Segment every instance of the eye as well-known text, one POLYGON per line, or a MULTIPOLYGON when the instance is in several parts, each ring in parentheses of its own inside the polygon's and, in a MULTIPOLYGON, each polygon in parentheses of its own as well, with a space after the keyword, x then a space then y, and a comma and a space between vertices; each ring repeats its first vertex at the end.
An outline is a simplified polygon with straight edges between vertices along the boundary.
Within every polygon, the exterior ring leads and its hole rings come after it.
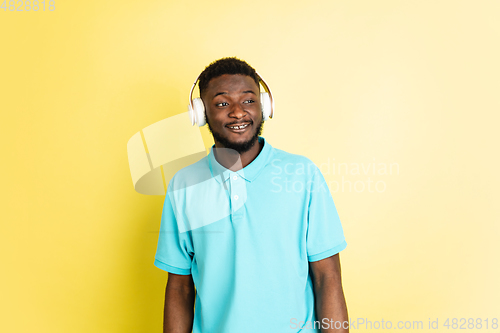
POLYGON ((255 101, 251 99, 249 100, 245 100, 244 103, 248 104, 256 102, 255 101))
POLYGON ((226 106, 229 105, 227 102, 222 102, 220 103, 216 103, 215 106, 220 107, 226 106))

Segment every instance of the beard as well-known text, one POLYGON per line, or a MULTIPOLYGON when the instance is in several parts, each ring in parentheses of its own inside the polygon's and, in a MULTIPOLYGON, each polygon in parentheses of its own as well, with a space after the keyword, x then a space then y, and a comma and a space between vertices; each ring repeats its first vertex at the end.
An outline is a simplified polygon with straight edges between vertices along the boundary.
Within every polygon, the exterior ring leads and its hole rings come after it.
POLYGON ((207 118, 205 112, 205 119, 208 126, 210 132, 213 136, 214 140, 222 144, 224 148, 232 149, 241 154, 251 149, 258 140, 258 137, 262 134, 264 120, 261 121, 256 129, 254 134, 251 139, 245 142, 238 143, 229 141, 227 137, 223 136, 222 134, 218 132, 213 130, 207 118))

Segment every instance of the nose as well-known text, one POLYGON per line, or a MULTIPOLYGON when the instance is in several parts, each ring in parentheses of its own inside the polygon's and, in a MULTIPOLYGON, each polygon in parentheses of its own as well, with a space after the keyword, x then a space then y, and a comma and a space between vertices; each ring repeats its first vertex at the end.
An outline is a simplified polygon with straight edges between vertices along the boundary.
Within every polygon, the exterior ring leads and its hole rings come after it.
POLYGON ((244 110, 242 105, 238 103, 234 103, 230 113, 229 116, 232 117, 238 118, 238 119, 243 117, 246 115, 246 111, 244 110))

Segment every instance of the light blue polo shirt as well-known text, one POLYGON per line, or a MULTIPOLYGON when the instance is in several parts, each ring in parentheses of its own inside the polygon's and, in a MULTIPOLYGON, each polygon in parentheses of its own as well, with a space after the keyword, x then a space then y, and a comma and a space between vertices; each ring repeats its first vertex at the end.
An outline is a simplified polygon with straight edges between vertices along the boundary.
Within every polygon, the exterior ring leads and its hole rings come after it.
POLYGON ((320 332, 320 329, 301 329, 298 324, 316 321, 313 286, 309 272, 309 263, 335 255, 346 247, 343 231, 333 200, 323 176, 318 168, 308 158, 273 148, 262 136, 258 141, 265 144, 258 156, 244 168, 234 172, 220 165, 214 157, 214 145, 208 155, 195 163, 178 171, 169 183, 164 203, 156 255, 154 265, 170 273, 185 275, 191 274, 197 291, 195 305, 193 333, 320 332))

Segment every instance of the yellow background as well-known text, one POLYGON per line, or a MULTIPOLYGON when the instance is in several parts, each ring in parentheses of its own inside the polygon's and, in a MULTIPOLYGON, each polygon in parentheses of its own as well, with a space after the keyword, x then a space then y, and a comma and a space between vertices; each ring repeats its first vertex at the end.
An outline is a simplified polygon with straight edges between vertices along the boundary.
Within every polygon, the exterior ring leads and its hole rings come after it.
MULTIPOLYGON (((427 328, 428 319, 465 318, 500 318, 499 167, 500 1, 486 1, 185 1, 56 1, 55 11, 13 12, 0 10, 1 208, 0 332, 161 332, 166 273, 153 266, 163 197, 141 195, 133 191, 126 150, 127 140, 139 130, 164 118, 186 111, 190 85, 208 63, 223 56, 238 56, 253 65, 272 87, 276 102, 275 118, 265 124, 264 136, 276 148, 308 156, 316 163, 397 164, 399 172, 386 175, 325 173, 326 181, 381 181, 387 186, 383 192, 332 190, 349 246, 341 254, 344 286, 350 317, 377 321, 422 320, 427 328)), ((201 129, 207 149, 212 143, 208 130, 201 129)))

